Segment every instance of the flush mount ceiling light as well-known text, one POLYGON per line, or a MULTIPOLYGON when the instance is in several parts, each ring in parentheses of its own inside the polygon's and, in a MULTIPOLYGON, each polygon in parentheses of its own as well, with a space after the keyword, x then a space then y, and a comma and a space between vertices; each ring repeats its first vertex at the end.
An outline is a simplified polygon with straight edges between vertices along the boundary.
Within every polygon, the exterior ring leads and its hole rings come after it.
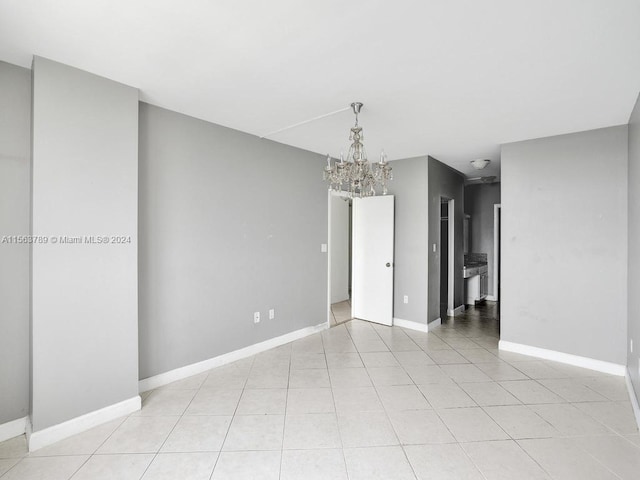
POLYGON ((490 162, 490 160, 488 159, 477 159, 470 162, 473 167, 478 170, 484 169, 490 162))
POLYGON ((351 197, 363 197, 376 195, 376 186, 382 187, 382 194, 387 195, 387 182, 392 180, 392 169, 388 163, 386 154, 382 150, 379 162, 372 165, 368 160, 365 148, 362 142, 364 138, 362 128, 358 124, 358 116, 363 105, 361 102, 353 102, 351 107, 355 115, 355 125, 351 129, 349 140, 352 142, 347 153, 346 160, 341 152, 339 161, 331 162, 331 156, 327 154, 327 165, 324 169, 324 178, 329 184, 329 189, 334 191, 345 192, 351 197))

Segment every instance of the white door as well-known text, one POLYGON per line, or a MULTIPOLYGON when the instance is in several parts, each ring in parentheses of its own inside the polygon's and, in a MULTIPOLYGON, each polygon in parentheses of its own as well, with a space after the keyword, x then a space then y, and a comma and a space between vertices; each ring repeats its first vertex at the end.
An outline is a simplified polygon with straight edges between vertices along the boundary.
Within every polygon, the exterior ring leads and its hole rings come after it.
POLYGON ((353 199, 352 244, 352 317, 391 326, 393 313, 394 205, 394 196, 377 196, 353 199))

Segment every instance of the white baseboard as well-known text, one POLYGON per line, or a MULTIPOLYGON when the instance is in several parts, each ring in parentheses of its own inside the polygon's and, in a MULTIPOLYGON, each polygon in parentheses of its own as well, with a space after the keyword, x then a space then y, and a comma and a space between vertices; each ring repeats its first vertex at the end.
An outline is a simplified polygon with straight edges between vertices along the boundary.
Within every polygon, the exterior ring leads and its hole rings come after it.
POLYGON ((308 327, 277 337, 237 350, 215 357, 199 362, 175 369, 167 372, 143 379, 139 381, 139 392, 143 392, 157 388, 168 384, 209 370, 265 351, 325 330, 330 326, 324 321, 323 323, 315 326, 308 327))
POLYGON ((99 425, 134 412, 141 409, 141 400, 140 396, 136 396, 129 399, 80 416, 56 425, 41 430, 28 432, 28 447, 30 452, 34 451, 99 425))
POLYGON ((590 358, 526 345, 499 340, 499 349, 506 351, 554 361, 605 373, 621 376, 625 376, 626 370, 626 366, 590 358))
POLYGON ((637 425, 640 430, 640 408, 636 394, 630 378, 629 371, 625 371, 625 377, 626 383, 632 406, 637 425))
POLYGON ((452 310, 447 310, 447 316, 455 316, 461 314, 465 312, 466 307, 464 304, 457 307, 452 310))
POLYGON ((397 318, 393 318, 393 325, 404 328, 424 332, 428 332, 428 326, 429 325, 413 321, 397 318))
POLYGON ((433 321, 428 323, 428 327, 429 329, 437 327, 441 325, 442 323, 442 321, 440 317, 433 321))
POLYGON ((25 417, 10 421, 0 425, 0 442, 7 440, 26 433, 28 418, 26 415, 25 417))
POLYGON ((498 301, 497 297, 493 295, 487 295, 486 298, 486 300, 491 301, 498 301))

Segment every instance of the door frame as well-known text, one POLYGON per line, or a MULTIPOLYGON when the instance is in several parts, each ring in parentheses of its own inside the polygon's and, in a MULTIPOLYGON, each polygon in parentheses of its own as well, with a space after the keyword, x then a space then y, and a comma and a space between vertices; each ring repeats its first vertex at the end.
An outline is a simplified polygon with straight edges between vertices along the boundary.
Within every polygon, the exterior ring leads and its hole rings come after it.
POLYGON ((493 270, 493 291, 492 300, 499 301, 499 293, 498 289, 500 272, 500 264, 499 260, 500 252, 500 232, 501 210, 501 204, 494 204, 494 247, 493 270))
MULTIPOLYGON (((328 272, 327 281, 327 327, 331 328, 331 276, 332 272, 331 265, 331 257, 332 247, 331 243, 332 233, 332 203, 331 201, 333 197, 349 198, 349 193, 341 191, 328 190, 327 200, 328 210, 328 223, 327 254, 327 274, 328 272)), ((351 315, 353 318, 353 305, 351 308, 351 315)))
POLYGON ((441 199, 446 199, 448 208, 447 214, 448 222, 447 269, 448 273, 447 280, 447 316, 454 316, 455 314, 454 298, 455 278, 455 199, 442 196, 441 199))

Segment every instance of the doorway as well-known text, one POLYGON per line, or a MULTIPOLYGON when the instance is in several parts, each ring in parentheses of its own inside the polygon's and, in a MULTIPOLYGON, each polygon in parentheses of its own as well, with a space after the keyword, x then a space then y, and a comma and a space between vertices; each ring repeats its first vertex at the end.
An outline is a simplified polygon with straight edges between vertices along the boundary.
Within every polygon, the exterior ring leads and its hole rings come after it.
POLYGON ((441 197, 440 222, 440 273, 439 277, 440 291, 440 319, 443 320, 448 316, 452 316, 455 314, 454 305, 454 282, 455 278, 454 273, 455 251, 455 200, 445 197, 441 197))
POLYGON ((448 201, 441 198, 440 234, 440 314, 440 318, 443 319, 447 316, 448 304, 448 201))
POLYGON ((328 312, 327 321, 329 326, 354 318, 390 326, 393 322, 393 277, 394 221, 395 199, 394 195, 388 195, 349 199, 345 193, 329 191, 328 298, 328 312))
POLYGON ((493 282, 493 295, 494 299, 497 303, 497 318, 500 319, 500 295, 501 291, 500 284, 501 258, 501 204, 494 204, 494 247, 493 282))
POLYGON ((352 249, 351 251, 352 235, 352 200, 339 192, 330 192, 329 214, 330 218, 329 227, 329 278, 330 282, 329 293, 330 304, 329 313, 329 326, 335 326, 352 319, 351 304, 352 249))

